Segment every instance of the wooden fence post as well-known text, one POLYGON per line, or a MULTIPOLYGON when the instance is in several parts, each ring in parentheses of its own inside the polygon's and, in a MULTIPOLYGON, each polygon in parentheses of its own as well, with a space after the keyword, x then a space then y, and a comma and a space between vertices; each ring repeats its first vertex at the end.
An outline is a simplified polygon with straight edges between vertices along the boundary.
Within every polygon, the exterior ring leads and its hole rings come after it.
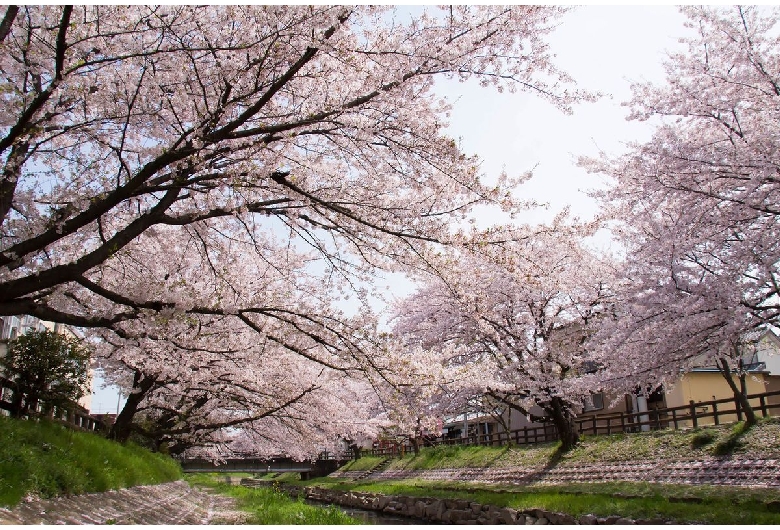
POLYGON ((719 426, 718 410, 716 401, 712 403, 713 409, 713 416, 714 424, 719 426))
POLYGON ((689 404, 690 406, 690 413, 692 421, 693 427, 696 428, 698 427, 698 421, 696 415, 696 408, 694 400, 690 400, 689 404))
POLYGON ((620 412, 621 431, 625 433, 626 431, 625 416, 623 411, 620 412))
POLYGON ((766 405, 766 400, 764 395, 761 395, 759 399, 760 399, 760 404, 762 415, 762 417, 766 417, 769 415, 768 412, 766 405))
POLYGON ((736 412, 738 421, 742 421, 743 418, 742 409, 740 402, 735 398, 736 412))
POLYGON ((672 416, 674 428, 674 430, 678 430, 678 424, 676 415, 676 411, 674 408, 672 411, 672 416))

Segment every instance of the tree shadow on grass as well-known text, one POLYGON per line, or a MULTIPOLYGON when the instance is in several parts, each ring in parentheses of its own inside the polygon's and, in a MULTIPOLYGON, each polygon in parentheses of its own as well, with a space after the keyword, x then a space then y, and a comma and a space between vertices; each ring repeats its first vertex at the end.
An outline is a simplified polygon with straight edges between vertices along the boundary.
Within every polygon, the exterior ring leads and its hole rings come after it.
POLYGON ((495 462, 503 457, 510 449, 510 447, 511 446, 507 445, 491 459, 485 462, 484 468, 488 468, 492 467, 495 462))
POLYGON ((566 453, 563 449, 561 444, 559 444, 543 466, 542 468, 528 474, 524 479, 527 483, 532 484, 541 480, 552 470, 558 466, 566 453))
POLYGON ((545 471, 551 470, 556 467, 560 463, 564 456, 567 452, 563 450, 562 444, 559 444, 554 451, 550 456, 547 462, 544 467, 545 471))
POLYGON ((731 454, 742 445, 741 439, 746 433, 750 431, 751 426, 744 422, 740 422, 733 428, 727 437, 716 444, 713 449, 713 454, 716 456, 726 456, 731 454))
MULTIPOLYGON (((455 445, 451 446, 441 446, 426 448, 419 454, 413 456, 409 460, 409 464, 413 464, 419 461, 424 463, 436 457, 443 458, 458 458, 460 452, 465 451, 476 446, 455 445)), ((500 459, 509 451, 511 446, 502 446, 502 450, 498 452, 491 458, 478 466, 486 468, 492 467, 494 463, 500 459)), ((470 467, 467 463, 465 467, 470 467)))

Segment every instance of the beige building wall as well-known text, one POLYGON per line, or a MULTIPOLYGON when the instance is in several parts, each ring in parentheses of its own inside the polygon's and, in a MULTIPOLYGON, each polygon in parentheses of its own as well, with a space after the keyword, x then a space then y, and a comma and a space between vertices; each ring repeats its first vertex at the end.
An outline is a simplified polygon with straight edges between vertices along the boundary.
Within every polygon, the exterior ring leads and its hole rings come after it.
MULTIPOLYGON (((688 406, 692 400, 697 403, 723 399, 733 398, 733 393, 722 375, 718 372, 695 371, 684 374, 673 388, 667 390, 666 399, 668 408, 688 406)), ((759 394, 767 391, 763 374, 750 374, 746 380, 748 394, 759 394)), ((737 422, 736 414, 718 415, 719 423, 737 422)), ((712 413, 712 406, 697 406, 697 413, 712 413)), ((698 420, 698 425, 709 425, 714 424, 714 419, 709 417, 698 420)), ((751 405, 759 407, 759 400, 751 400, 751 405)), ((722 404, 723 409, 729 408, 733 409, 733 404, 722 404)), ((680 425, 687 426, 693 425, 690 421, 680 422, 680 425)), ((679 414, 687 414, 686 410, 681 410, 679 414)))
MULTIPOLYGON (((765 377, 767 383, 766 390, 768 392, 780 392, 780 375, 770 375, 765 377)), ((779 407, 770 411, 773 416, 780 416, 780 395, 775 395, 768 397, 767 401, 770 405, 774 405, 779 407)))

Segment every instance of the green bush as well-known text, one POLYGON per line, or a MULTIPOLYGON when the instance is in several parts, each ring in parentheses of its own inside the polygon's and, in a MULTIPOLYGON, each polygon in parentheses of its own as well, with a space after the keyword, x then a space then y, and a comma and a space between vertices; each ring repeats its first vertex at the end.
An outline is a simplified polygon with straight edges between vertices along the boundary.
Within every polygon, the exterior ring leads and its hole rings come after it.
POLYGON ((710 431, 705 431, 697 433, 691 436, 690 445, 692 449, 698 449, 703 447, 713 442, 716 438, 715 433, 710 431))

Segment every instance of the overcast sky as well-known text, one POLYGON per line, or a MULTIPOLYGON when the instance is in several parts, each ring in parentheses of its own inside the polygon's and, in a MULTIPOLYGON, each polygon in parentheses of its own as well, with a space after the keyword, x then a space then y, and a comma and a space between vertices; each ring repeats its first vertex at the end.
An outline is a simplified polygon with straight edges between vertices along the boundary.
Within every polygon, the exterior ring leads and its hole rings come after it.
MULTIPOLYGON (((551 49, 557 56, 557 65, 574 77, 579 87, 611 95, 598 102, 575 106, 573 115, 565 115, 546 102, 527 94, 500 94, 493 90, 456 82, 438 83, 440 91, 454 102, 450 131, 466 153, 478 155, 482 160, 482 171, 491 180, 504 169, 513 177, 536 167, 533 179, 518 191, 518 196, 550 203, 550 208, 527 216, 524 221, 546 221, 568 204, 575 215, 590 217, 596 212, 595 204, 586 194, 587 190, 603 184, 603 180, 576 167, 576 157, 586 155, 595 156, 599 150, 618 155, 627 141, 648 139, 651 131, 647 124, 625 121, 627 110, 619 104, 630 98, 630 81, 648 80, 661 83, 664 79, 661 63, 667 52, 679 47, 678 40, 687 30, 683 27, 684 17, 672 6, 643 7, 633 6, 583 6, 567 14, 550 40, 551 49)), ((115 412, 117 408, 117 391, 110 388, 96 391, 92 405, 92 412, 115 412)), ((392 286, 395 295, 402 296, 411 290, 410 284, 392 286)), ((102 383, 97 377, 96 388, 102 383)))
POLYGON ((650 127, 645 123, 625 121, 627 109, 620 104, 631 97, 630 82, 642 80, 664 82, 662 63, 667 51, 680 47, 678 40, 687 30, 683 27, 684 17, 672 6, 644 7, 622 6, 583 6, 567 14, 550 40, 550 49, 557 55, 556 64, 574 77, 579 87, 608 94, 597 103, 585 103, 575 107, 573 115, 566 115, 531 94, 499 94, 492 90, 450 82, 440 84, 447 94, 459 98, 452 116, 451 129, 453 136, 461 138, 461 146, 466 152, 478 154, 483 161, 483 169, 487 176, 497 175, 504 166, 510 175, 518 175, 535 167, 533 179, 518 191, 518 196, 551 203, 551 209, 527 219, 548 220, 568 203, 574 213, 592 217, 596 206, 585 194, 586 190, 602 184, 604 179, 590 175, 576 166, 576 157, 583 155, 596 156, 599 149, 611 154, 621 153, 627 141, 649 139, 650 127))

